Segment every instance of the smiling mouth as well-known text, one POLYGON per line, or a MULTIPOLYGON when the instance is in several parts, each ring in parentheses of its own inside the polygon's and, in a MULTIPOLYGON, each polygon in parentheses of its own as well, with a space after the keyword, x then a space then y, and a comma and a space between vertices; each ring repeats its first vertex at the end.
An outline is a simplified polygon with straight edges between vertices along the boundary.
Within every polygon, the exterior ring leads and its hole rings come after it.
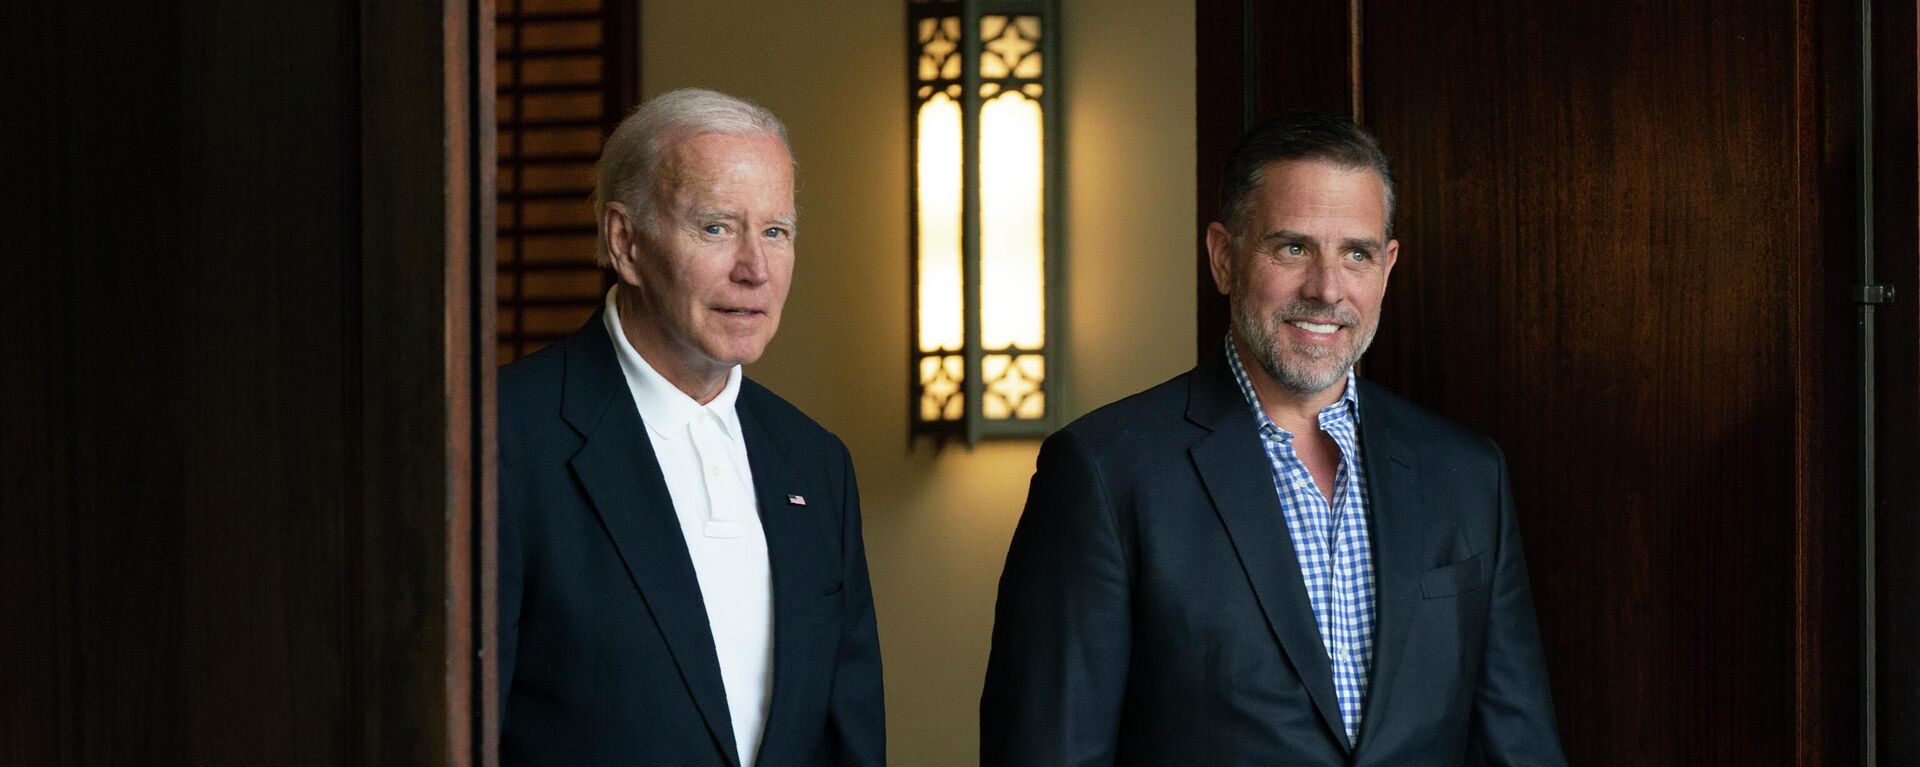
POLYGON ((1313 333, 1324 334, 1331 334, 1338 330, 1343 326, 1336 324, 1322 323, 1318 323, 1305 320, 1288 320, 1287 323, 1291 325, 1313 333))
POLYGON ((763 314, 761 311, 752 309, 743 309, 717 308, 713 310, 731 317, 746 317, 757 316, 763 314))

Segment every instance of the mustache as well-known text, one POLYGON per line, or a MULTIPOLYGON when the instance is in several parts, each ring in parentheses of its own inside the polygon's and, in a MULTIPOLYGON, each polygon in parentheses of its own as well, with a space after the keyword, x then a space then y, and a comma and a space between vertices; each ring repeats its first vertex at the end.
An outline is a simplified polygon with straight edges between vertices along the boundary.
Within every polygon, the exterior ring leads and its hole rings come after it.
POLYGON ((1347 326, 1359 326, 1359 316, 1352 311, 1330 304, 1313 301, 1300 300, 1289 303, 1275 310, 1272 315, 1273 322, 1305 321, 1320 324, 1335 324, 1347 326))

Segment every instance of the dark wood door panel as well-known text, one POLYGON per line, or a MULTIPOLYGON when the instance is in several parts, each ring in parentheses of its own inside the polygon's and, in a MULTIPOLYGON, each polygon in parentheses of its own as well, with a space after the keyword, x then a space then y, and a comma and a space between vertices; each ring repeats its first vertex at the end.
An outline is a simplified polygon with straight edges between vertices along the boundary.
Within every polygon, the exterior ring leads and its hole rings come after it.
POLYGON ((466 55, 477 1, 413 4, 39 4, 10 7, 0 28, 10 149, 0 163, 6 218, 0 220, 0 353, 8 367, 0 397, 0 702, 0 764, 484 764, 485 627, 485 490, 491 295, 473 265, 491 263, 491 253, 468 232, 490 190, 471 173, 473 65, 466 55))
POLYGON ((1364 18, 1366 114, 1400 174, 1402 254, 1368 375, 1488 434, 1507 448, 1540 596, 1539 604, 1568 747, 1583 764, 1782 764, 1791 759, 1793 728, 1793 381, 1789 360, 1791 275, 1799 238, 1784 192, 1794 186, 1794 112, 1779 97, 1792 92, 1794 42, 1787 3, 1645 5, 1481 2, 1462 5, 1370 4, 1364 18))

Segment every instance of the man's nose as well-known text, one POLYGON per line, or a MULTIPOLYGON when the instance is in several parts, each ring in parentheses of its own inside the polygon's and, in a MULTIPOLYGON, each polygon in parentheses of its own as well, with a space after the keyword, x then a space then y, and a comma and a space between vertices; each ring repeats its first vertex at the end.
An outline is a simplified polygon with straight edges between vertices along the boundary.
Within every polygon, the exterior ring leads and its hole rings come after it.
POLYGON ((767 251, 768 246, 760 236, 752 235, 741 238, 734 256, 734 264, 729 278, 736 282, 751 285, 763 284, 769 280, 771 274, 767 251))
POLYGON ((1327 304, 1338 303, 1344 296, 1343 272, 1336 258, 1322 257, 1313 259, 1304 267, 1305 271, 1302 287, 1303 297, 1317 300, 1327 304))

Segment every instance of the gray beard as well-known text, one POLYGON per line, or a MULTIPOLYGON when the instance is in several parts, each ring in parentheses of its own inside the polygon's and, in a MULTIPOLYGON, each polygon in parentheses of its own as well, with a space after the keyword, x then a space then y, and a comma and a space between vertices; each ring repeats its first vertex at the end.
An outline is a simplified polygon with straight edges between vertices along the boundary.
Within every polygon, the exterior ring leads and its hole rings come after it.
POLYGON ((1323 392, 1342 380, 1369 348, 1377 327, 1377 321, 1359 330, 1360 341, 1343 355, 1340 350, 1314 347, 1293 347, 1295 354, 1315 361, 1334 360, 1331 366, 1296 366, 1287 364, 1278 350, 1277 327, 1288 317, 1331 317, 1348 324, 1358 320, 1352 313, 1314 302, 1296 301, 1280 308, 1262 322, 1246 302, 1235 302, 1233 314, 1236 332, 1245 340, 1253 357, 1274 381, 1291 394, 1304 397, 1323 392))

